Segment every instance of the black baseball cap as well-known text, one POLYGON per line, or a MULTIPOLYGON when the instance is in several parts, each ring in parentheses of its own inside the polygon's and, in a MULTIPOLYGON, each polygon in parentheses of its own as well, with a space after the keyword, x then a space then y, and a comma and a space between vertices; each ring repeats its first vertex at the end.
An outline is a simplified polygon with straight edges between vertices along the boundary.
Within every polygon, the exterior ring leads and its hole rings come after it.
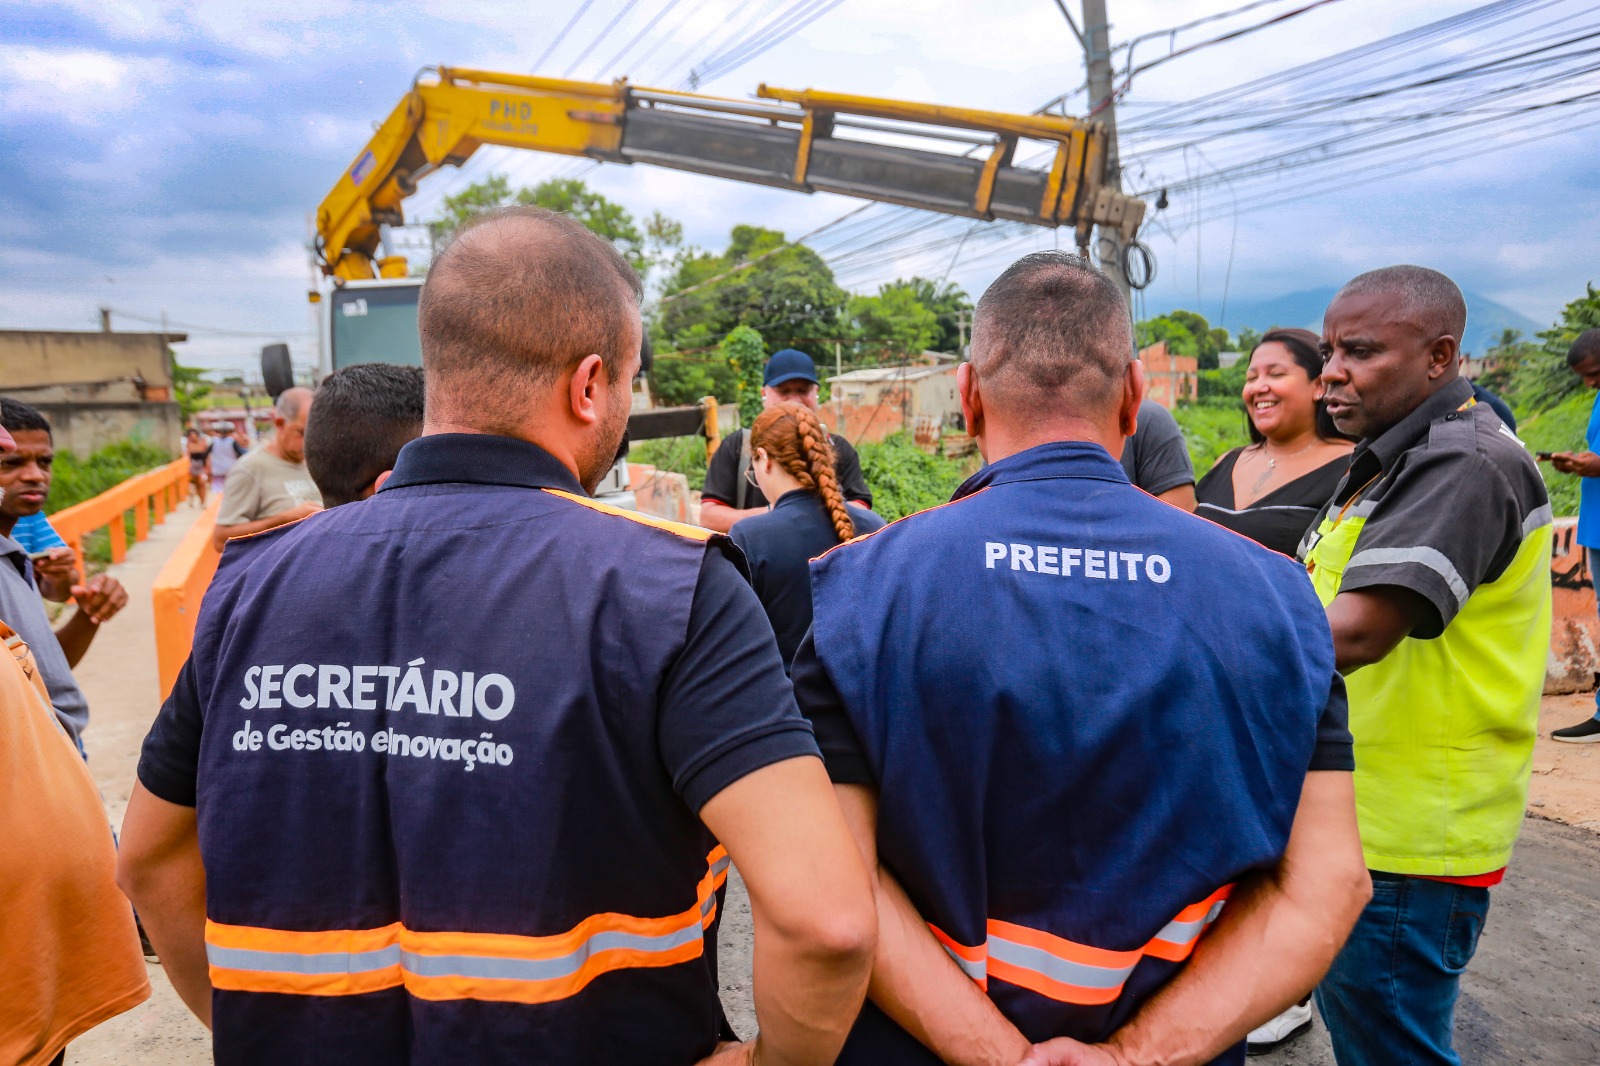
POLYGON ((763 383, 767 387, 773 387, 794 380, 804 380, 814 384, 820 384, 816 375, 816 367, 811 357, 805 353, 792 348, 781 350, 774 354, 765 365, 763 383))

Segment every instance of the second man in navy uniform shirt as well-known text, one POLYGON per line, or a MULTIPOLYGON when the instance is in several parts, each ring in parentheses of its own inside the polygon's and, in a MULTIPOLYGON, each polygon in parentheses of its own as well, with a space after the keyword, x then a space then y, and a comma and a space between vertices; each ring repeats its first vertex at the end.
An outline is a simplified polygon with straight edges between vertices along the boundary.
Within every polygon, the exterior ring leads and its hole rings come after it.
MULTIPOLYGON (((569 218, 523 207, 471 222, 434 263, 418 306, 427 391, 425 436, 403 448, 392 475, 373 499, 319 514, 259 552, 201 611, 191 655, 146 741, 124 829, 121 875, 181 996, 212 1029, 217 1063, 363 1066, 624 1062, 695 1063, 731 1036, 718 1003, 715 947, 729 860, 738 864, 752 898, 761 1061, 831 1062, 862 999, 876 925, 869 880, 787 683, 774 638, 725 537, 604 506, 589 498, 621 444, 640 347, 639 281, 616 251, 569 218)), ((755 1043, 721 1050, 719 1061, 757 1058, 755 1043)))
MULTIPOLYGON (((1344 697, 1326 619, 1298 564, 1133 488, 1115 457, 1135 425, 1144 386, 1125 302, 1107 277, 1073 256, 1045 252, 1021 259, 995 282, 976 307, 971 361, 957 375, 965 416, 989 465, 961 487, 953 501, 836 548, 811 565, 815 620, 791 672, 864 853, 877 856, 881 930, 870 997, 839 1062, 870 1064, 1021 1060, 1035 1041, 1119 1042, 1129 1061, 1243 1062, 1245 1033, 1306 993, 1327 967, 1370 892, 1357 835, 1344 697)), ((1084 1061, 1082 1045, 1056 1042, 1036 1050, 1042 1061, 1084 1061)))

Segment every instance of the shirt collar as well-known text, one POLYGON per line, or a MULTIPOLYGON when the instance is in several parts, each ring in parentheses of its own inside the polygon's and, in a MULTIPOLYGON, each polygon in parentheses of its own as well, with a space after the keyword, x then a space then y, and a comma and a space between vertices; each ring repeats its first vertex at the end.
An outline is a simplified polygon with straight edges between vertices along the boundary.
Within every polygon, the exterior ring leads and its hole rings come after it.
POLYGON ((815 495, 811 491, 801 488, 788 491, 781 496, 771 506, 775 510, 781 507, 803 504, 815 495))
POLYGON ((1074 477, 1130 483, 1125 470, 1101 445, 1083 441, 1060 441, 1039 445, 1007 457, 985 467, 969 478, 956 491, 951 500, 960 499, 990 486, 1015 482, 1074 477))
POLYGON ((1435 393, 1394 426, 1376 438, 1360 441, 1351 461, 1352 482, 1358 466, 1371 472, 1370 476, 1391 469, 1400 456, 1418 443, 1426 434, 1431 423, 1451 414, 1473 399, 1472 385, 1466 379, 1458 378, 1435 393))
POLYGON ((10 536, 0 535, 0 558, 4 559, 6 564, 13 566, 30 586, 34 584, 32 576, 32 564, 23 546, 10 536))
POLYGON ((509 437, 483 434, 438 434, 419 438, 406 444, 399 453, 392 474, 381 490, 432 484, 470 484, 518 487, 534 489, 552 488, 580 495, 587 495, 571 471, 547 451, 533 443, 509 437))

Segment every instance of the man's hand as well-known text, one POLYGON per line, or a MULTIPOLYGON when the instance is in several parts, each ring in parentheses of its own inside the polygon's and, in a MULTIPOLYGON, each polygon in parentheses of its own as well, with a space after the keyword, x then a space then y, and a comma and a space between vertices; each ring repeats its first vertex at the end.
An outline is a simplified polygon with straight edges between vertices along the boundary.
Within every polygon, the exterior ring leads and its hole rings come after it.
POLYGON ((92 622, 97 625, 104 623, 121 611, 127 605, 128 597, 126 590, 117 579, 102 573, 84 584, 72 586, 70 592, 80 611, 92 622))
POLYGON ((1589 451, 1577 452, 1579 453, 1565 452, 1554 453, 1550 463, 1557 471, 1589 478, 1600 478, 1600 455, 1589 451))
POLYGON ((741 1042, 723 1042, 718 1045, 713 1054, 699 1061, 695 1066, 755 1066, 755 1058, 756 1040, 741 1042))
POLYGON ((44 558, 35 560, 33 566, 35 580, 41 595, 45 600, 64 603, 71 599, 73 587, 80 579, 74 552, 68 547, 51 548, 44 558))
POLYGON ((1059 1038, 1035 1045, 1018 1066, 1126 1066, 1126 1061, 1109 1048, 1101 1045, 1087 1045, 1068 1038, 1059 1038))

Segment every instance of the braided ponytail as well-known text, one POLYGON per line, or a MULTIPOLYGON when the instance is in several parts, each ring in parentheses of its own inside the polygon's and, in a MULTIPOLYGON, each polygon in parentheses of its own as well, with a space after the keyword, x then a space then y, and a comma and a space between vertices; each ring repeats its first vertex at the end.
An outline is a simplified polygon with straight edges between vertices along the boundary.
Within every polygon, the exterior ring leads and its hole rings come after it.
POLYGON ((855 528, 840 490, 834 462, 833 448, 816 415, 810 408, 800 403, 788 402, 775 405, 758 416, 752 428, 752 447, 763 450, 806 490, 814 492, 822 499, 840 542, 850 541, 855 535, 855 528))

